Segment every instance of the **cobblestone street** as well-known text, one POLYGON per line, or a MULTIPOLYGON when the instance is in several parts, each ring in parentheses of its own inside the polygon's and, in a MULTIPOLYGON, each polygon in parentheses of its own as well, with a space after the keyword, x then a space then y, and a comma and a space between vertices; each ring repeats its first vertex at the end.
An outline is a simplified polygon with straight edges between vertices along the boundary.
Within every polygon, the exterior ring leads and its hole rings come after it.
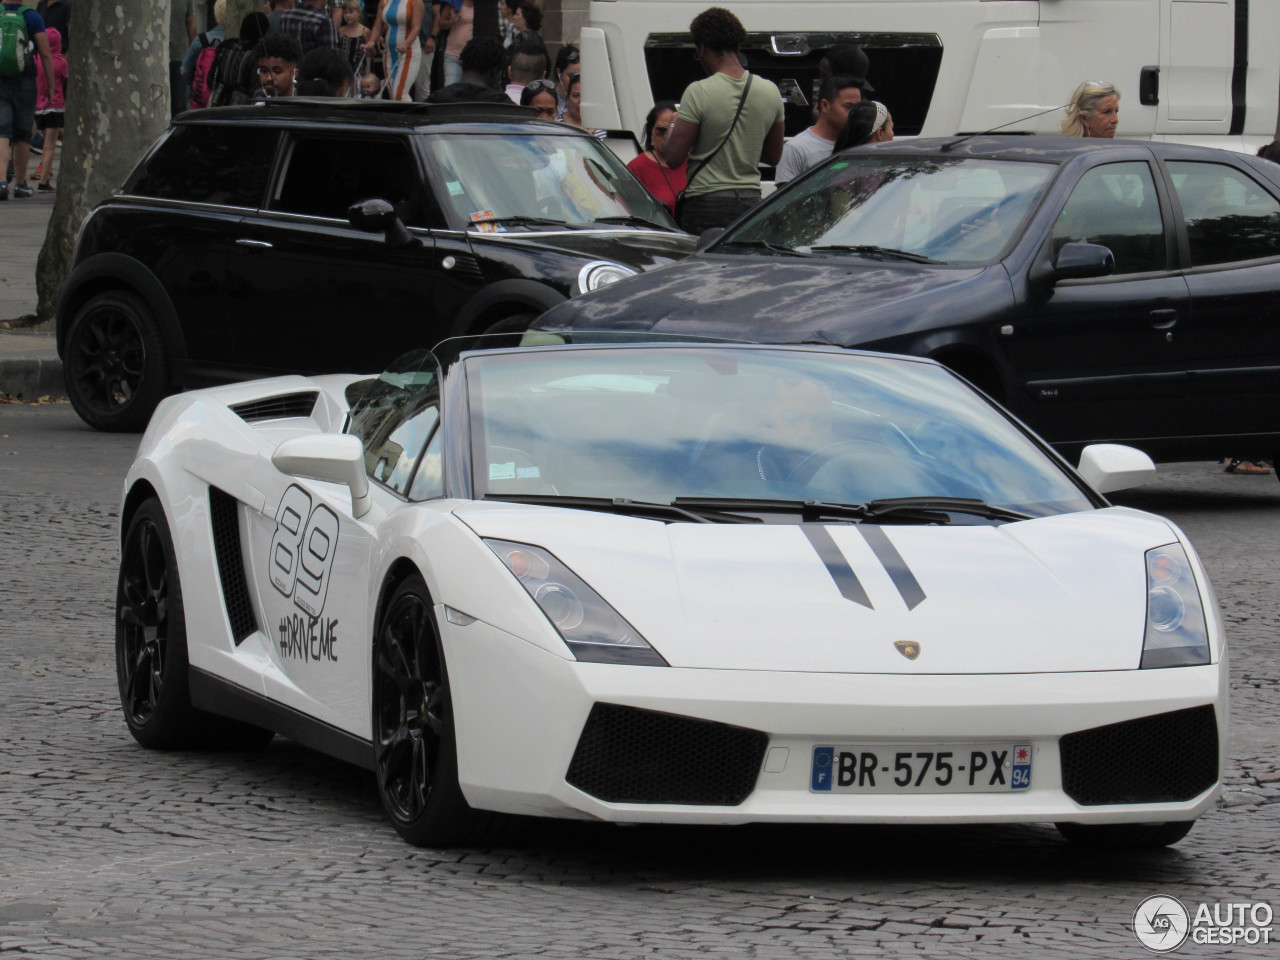
MULTIPOLYGON (((1214 464, 1167 465, 1155 485, 1115 496, 1114 501, 1168 515, 1185 528, 1205 561, 1231 630, 1233 727, 1226 796, 1177 847, 1152 853, 1085 854, 1068 846, 1050 826, 891 828, 628 828, 545 822, 522 823, 499 848, 437 851, 404 845, 383 817, 371 775, 277 738, 259 753, 167 753, 143 751, 130 736, 119 711, 112 652, 118 487, 138 437, 92 433, 65 406, 0 405, 0 520, 8 560, 0 601, 0 954, 17 958, 477 958, 940 957, 1148 957, 1130 929, 1133 910, 1149 894, 1168 894, 1187 904, 1266 901, 1280 912, 1280 490, 1275 477, 1231 477, 1214 464)), ((1280 945, 1208 946, 1186 942, 1176 956, 1278 958, 1280 945)))

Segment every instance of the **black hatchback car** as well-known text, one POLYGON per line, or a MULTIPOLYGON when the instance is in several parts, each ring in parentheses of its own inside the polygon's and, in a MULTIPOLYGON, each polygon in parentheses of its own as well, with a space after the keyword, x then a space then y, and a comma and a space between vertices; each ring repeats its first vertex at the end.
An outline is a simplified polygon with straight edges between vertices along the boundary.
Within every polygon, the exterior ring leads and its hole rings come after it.
POLYGON ((1063 452, 1072 456, 1087 443, 1112 441, 1135 445, 1159 460, 1271 456, 1280 453, 1280 166, 1253 157, 1184 145, 1068 138, 987 136, 885 143, 837 154, 742 218, 696 256, 552 309, 538 324, 545 327, 624 328, 784 342, 819 342, 928 356, 946 364, 1004 404, 1063 452))
POLYGON ((119 191, 94 209, 83 225, 70 276, 60 291, 58 345, 72 402, 84 421, 103 430, 138 429, 171 389, 287 372, 377 371, 398 354, 457 334, 523 329, 540 313, 564 299, 691 253, 696 241, 678 228, 605 144, 574 126, 537 121, 528 108, 486 104, 425 105, 370 101, 280 101, 183 113, 149 151, 119 191))

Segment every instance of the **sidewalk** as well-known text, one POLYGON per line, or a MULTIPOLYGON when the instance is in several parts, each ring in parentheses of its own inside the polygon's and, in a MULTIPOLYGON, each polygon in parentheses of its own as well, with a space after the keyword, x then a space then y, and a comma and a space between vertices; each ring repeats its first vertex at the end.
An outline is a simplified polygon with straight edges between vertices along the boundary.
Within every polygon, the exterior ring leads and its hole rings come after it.
MULTIPOLYGON (((0 323, 7 322, 15 326, 18 320, 35 314, 38 301, 35 276, 37 258, 44 240, 55 194, 38 192, 30 199, 0 201, 0 323)), ((57 356, 54 334, 4 329, 0 328, 0 393, 32 399, 45 395, 64 395, 62 365, 57 356)), ((39 157, 32 156, 33 167, 39 157)))

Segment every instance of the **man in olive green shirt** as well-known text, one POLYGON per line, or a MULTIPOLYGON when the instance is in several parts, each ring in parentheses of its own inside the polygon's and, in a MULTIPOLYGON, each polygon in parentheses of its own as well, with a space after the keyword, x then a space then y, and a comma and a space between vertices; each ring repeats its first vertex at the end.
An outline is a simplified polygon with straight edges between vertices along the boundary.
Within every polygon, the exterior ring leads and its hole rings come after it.
POLYGON ((669 166, 677 167, 688 159, 688 185, 684 193, 681 228, 696 234, 713 227, 724 227, 760 200, 759 160, 775 165, 781 157, 784 143, 784 104, 776 85, 760 76, 751 77, 739 60, 739 50, 747 35, 734 13, 714 6, 697 15, 690 28, 697 56, 709 76, 692 84, 684 91, 677 118, 664 147, 664 159, 669 166))

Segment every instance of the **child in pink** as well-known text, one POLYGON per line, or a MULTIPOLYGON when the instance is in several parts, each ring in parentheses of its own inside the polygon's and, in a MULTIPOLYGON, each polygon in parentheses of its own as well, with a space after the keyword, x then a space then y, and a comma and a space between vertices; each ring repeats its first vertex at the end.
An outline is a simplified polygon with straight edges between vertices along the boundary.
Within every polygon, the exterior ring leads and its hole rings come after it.
POLYGON ((47 28, 46 33, 50 47, 54 67, 55 89, 51 91, 43 70, 37 72, 37 98, 36 121, 45 138, 39 176, 38 191, 53 191, 50 181, 58 142, 64 123, 65 94, 68 72, 67 60, 62 51, 61 34, 56 28, 47 28))

